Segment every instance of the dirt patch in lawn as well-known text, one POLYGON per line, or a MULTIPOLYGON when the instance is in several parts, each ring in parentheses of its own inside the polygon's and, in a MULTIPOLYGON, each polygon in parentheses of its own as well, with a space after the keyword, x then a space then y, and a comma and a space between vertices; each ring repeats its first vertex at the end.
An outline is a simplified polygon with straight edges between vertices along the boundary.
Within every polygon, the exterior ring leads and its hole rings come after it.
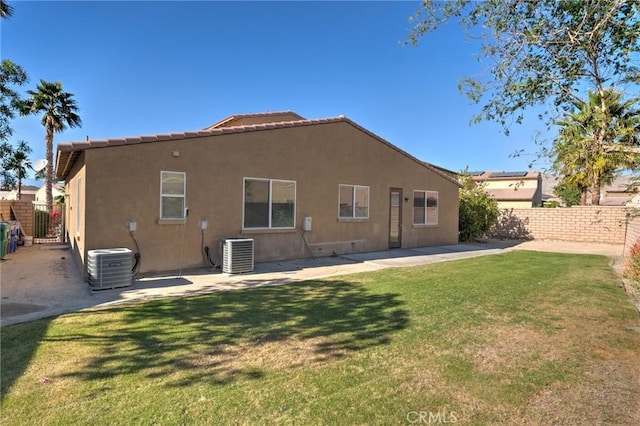
POLYGON ((473 344, 466 347, 464 353, 473 361, 474 367, 480 374, 504 376, 504 380, 507 385, 512 378, 512 372, 532 370, 543 371, 546 365, 552 365, 562 374, 568 374, 566 380, 552 381, 528 398, 525 405, 520 407, 504 404, 500 416, 511 424, 610 424, 633 425, 640 424, 640 364, 638 354, 640 343, 640 323, 637 319, 626 323, 603 316, 600 310, 574 307, 572 318, 565 317, 552 327, 536 328, 530 325, 510 325, 502 323, 476 331, 488 340, 482 344, 473 344))
POLYGON ((566 344, 566 336, 562 333, 551 336, 530 326, 502 324, 485 329, 482 333, 488 336, 492 336, 489 343, 479 346, 473 345, 466 348, 465 353, 471 356, 474 361, 475 368, 482 373, 492 373, 519 368, 524 363, 531 363, 540 364, 561 359, 567 355, 566 344))
POLYGON ((325 338, 309 338, 307 339, 288 339, 256 343, 252 342, 246 342, 233 345, 219 345, 207 353, 194 354, 193 358, 185 360, 193 366, 208 368, 221 368, 226 371, 237 372, 247 369, 258 367, 262 370, 279 370, 325 363, 348 355, 348 350, 341 348, 332 348, 331 342, 325 338))
POLYGON ((259 365, 264 368, 273 369, 285 369, 323 363, 347 356, 349 352, 344 348, 335 347, 329 339, 325 338, 310 338, 306 339, 288 339, 281 341, 266 342, 256 345, 251 344, 243 345, 235 349, 239 355, 232 363, 239 366, 246 365, 259 365))
POLYGON ((617 353, 609 359, 592 359, 588 361, 583 373, 584 379, 570 385, 564 384, 554 384, 537 394, 523 411, 521 415, 521 421, 539 424, 605 424, 636 425, 640 424, 640 392, 638 388, 640 377, 640 369, 637 354, 625 354, 617 353))

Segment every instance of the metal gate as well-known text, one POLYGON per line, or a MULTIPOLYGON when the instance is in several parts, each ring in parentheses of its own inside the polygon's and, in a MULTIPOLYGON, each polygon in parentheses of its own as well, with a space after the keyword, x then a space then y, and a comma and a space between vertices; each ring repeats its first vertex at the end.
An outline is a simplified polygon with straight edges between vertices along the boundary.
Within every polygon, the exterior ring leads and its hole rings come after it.
POLYGON ((33 202, 33 223, 34 243, 65 243, 65 204, 56 204, 49 206, 45 203, 33 202))

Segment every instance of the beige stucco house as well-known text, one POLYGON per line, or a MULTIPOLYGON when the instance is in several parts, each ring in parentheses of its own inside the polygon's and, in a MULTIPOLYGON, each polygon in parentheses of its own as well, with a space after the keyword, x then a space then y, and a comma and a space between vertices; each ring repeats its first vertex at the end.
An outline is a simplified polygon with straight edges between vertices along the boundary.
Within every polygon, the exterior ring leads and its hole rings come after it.
MULTIPOLYGON (((602 186, 600 200, 600 205, 605 206, 625 206, 636 207, 638 204, 638 189, 634 184, 634 180, 633 176, 627 175, 622 176, 618 176, 610 183, 602 186)), ((590 196, 586 198, 590 201, 590 196)))
POLYGON ((292 112, 234 115, 199 131, 58 144, 55 176, 65 182, 68 239, 78 258, 84 266, 88 250, 125 247, 141 253, 140 272, 155 272, 207 266, 202 247, 210 247, 212 259, 217 257, 221 238, 253 238, 256 262, 388 249, 392 247, 415 247, 456 243, 458 238, 458 185, 455 179, 438 169, 421 161, 343 116, 323 119, 306 119, 292 112))
MULTIPOLYGON (((601 186, 600 201, 600 206, 618 206, 637 207, 640 203, 640 198, 638 189, 634 184, 635 179, 633 175, 622 175, 615 177, 612 181, 601 186)), ((542 197, 544 202, 551 201, 556 201, 562 204, 562 201, 554 191, 555 186, 562 180, 559 176, 542 174, 542 186, 543 190, 542 197)), ((588 189, 585 197, 587 205, 591 205, 591 191, 588 189)))
POLYGON ((498 202, 499 209, 541 207, 542 203, 542 180, 541 173, 533 171, 510 172, 498 171, 483 171, 479 172, 471 172, 473 181, 484 185, 485 191, 498 202))
MULTIPOLYGON (((64 184, 57 182, 52 185, 52 196, 54 201, 60 197, 64 197, 64 184)), ((42 203, 46 203, 46 185, 42 185, 35 193, 35 202, 42 203)))
MULTIPOLYGON (((21 189, 20 200, 23 201, 34 201, 36 194, 38 188, 34 186, 28 185, 22 185, 21 189)), ((18 200, 18 189, 13 189, 9 191, 3 191, 3 194, 1 195, 1 199, 12 200, 18 200)))

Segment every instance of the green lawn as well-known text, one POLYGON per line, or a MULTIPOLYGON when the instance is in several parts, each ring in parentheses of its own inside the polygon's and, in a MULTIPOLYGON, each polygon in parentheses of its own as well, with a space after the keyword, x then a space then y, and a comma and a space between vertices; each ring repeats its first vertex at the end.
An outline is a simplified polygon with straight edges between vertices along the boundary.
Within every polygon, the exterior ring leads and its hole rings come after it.
POLYGON ((281 286, 260 288, 185 298, 161 300, 72 314, 1 329, 2 426, 48 424, 162 424, 418 424, 453 422, 464 424, 640 424, 640 321, 605 257, 517 251, 499 255, 411 268, 395 269, 281 286))

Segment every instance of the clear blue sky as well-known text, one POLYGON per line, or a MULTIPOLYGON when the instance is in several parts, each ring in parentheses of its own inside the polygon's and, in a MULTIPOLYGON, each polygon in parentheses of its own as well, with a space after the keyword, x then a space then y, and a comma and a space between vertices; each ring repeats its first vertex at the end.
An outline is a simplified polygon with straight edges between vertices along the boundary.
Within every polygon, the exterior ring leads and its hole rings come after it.
MULTIPOLYGON (((307 118, 344 115, 419 158, 456 171, 468 166, 472 170, 525 170, 533 157, 508 158, 517 149, 536 152, 533 140, 536 122, 513 127, 508 138, 496 123, 469 124, 471 117, 480 110, 456 90, 461 77, 479 74, 478 46, 466 41, 461 30, 454 23, 423 38, 418 48, 402 44, 411 30, 408 19, 421 5, 417 2, 99 2, 13 1, 14 17, 1 23, 1 55, 23 66, 31 78, 24 90, 34 88, 40 79, 62 82, 65 90, 75 94, 83 122, 82 129, 72 129, 56 135, 55 142, 83 141, 86 136, 96 139, 201 129, 232 114, 292 110, 307 118)), ((33 148, 32 160, 44 157, 44 131, 38 117, 14 119, 14 140, 27 140, 33 148)))

